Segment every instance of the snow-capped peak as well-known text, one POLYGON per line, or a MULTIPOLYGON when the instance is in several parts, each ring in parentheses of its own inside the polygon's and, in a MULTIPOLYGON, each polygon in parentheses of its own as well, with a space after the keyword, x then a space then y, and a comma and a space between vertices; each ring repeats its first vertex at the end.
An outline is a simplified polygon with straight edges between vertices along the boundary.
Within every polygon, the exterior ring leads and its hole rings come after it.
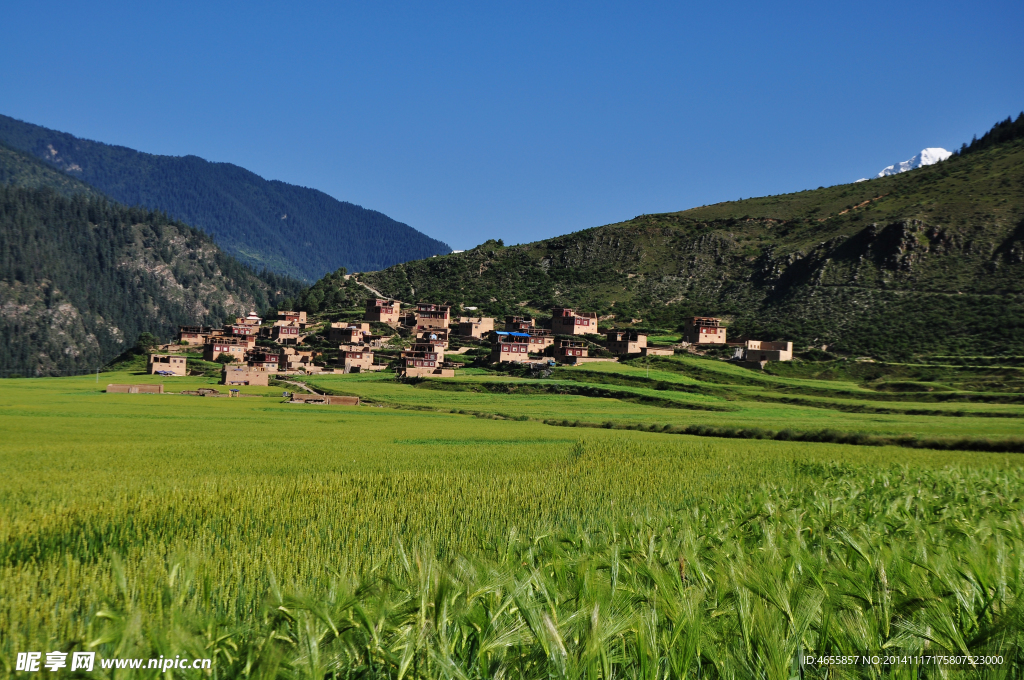
POLYGON ((948 159, 952 153, 942 148, 925 148, 918 154, 906 161, 888 166, 876 175, 877 178, 898 174, 924 166, 931 165, 948 159))

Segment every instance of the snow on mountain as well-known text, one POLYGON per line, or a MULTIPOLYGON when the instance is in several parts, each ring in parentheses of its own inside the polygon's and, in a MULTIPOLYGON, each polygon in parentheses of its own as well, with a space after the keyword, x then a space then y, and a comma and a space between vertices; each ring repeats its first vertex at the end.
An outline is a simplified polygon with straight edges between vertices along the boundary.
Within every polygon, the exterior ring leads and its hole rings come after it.
POLYGON ((942 148, 927 148, 907 161, 888 166, 876 175, 877 178, 898 174, 924 166, 931 165, 948 159, 952 153, 942 148))

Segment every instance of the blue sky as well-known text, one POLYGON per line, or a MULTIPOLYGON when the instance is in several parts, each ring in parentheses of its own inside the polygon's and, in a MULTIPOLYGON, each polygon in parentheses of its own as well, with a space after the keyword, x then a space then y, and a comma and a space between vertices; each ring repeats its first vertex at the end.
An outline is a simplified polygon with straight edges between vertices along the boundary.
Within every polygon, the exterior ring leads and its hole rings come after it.
POLYGON ((853 181, 933 145, 951 149, 1024 107, 1024 2, 701 3, 113 3, 10 3, 4 10, 5 33, 0 45, 0 113, 77 135, 146 151, 236 163, 266 177, 320 189, 340 199, 377 209, 462 250, 490 238, 525 242, 656 212, 853 181))

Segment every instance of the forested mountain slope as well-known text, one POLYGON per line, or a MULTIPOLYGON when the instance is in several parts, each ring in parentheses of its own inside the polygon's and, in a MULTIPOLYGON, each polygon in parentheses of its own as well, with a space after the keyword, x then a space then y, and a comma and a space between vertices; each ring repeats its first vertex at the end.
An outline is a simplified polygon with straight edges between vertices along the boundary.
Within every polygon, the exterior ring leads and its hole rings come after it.
POLYGON ((796 193, 712 205, 676 213, 648 215, 531 244, 504 248, 493 241, 463 253, 408 263, 365 275, 363 281, 401 300, 427 299, 479 306, 491 313, 566 305, 615 316, 616 323, 640 316, 644 325, 675 326, 687 315, 704 314, 730 317, 730 338, 792 339, 801 347, 825 344, 838 351, 887 357, 908 357, 918 353, 1024 354, 1024 116, 1000 124, 990 133, 945 162, 890 177, 796 193))
POLYGON ((245 169, 228 163, 211 163, 195 156, 174 157, 154 155, 83 139, 0 115, 0 142, 30 154, 96 188, 119 203, 157 209, 211 234, 222 248, 245 263, 311 281, 342 266, 353 271, 381 269, 400 262, 451 252, 449 246, 381 213, 335 199, 322 192, 277 181, 268 181, 245 169))
POLYGON ((168 341, 180 324, 219 324, 228 316, 265 308, 300 292, 300 282, 274 274, 258 274, 219 249, 207 235, 157 212, 118 205, 78 182, 8 148, 0 150, 0 258, 0 376, 69 374, 97 368, 133 345, 141 332, 151 332, 168 341))
POLYGON ((102 194, 80 180, 54 169, 37 159, 0 143, 0 185, 11 184, 27 188, 49 187, 61 195, 68 196, 79 194, 98 197, 102 194))

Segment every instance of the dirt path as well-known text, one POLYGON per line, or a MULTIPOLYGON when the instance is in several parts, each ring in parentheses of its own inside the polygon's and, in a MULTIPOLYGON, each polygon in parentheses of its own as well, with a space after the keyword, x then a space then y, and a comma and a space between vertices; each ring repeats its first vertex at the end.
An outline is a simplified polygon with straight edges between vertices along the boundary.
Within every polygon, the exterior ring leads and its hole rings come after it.
POLYGON ((345 278, 353 280, 354 282, 363 287, 375 295, 376 297, 384 299, 390 299, 390 297, 386 295, 374 288, 365 283, 362 282, 355 278, 354 275, 346 275, 345 278))
POLYGON ((314 388, 312 388, 305 383, 299 381, 287 380, 281 378, 277 378, 277 381, 290 385, 294 386, 308 393, 320 395, 324 394, 323 392, 319 392, 314 388))

